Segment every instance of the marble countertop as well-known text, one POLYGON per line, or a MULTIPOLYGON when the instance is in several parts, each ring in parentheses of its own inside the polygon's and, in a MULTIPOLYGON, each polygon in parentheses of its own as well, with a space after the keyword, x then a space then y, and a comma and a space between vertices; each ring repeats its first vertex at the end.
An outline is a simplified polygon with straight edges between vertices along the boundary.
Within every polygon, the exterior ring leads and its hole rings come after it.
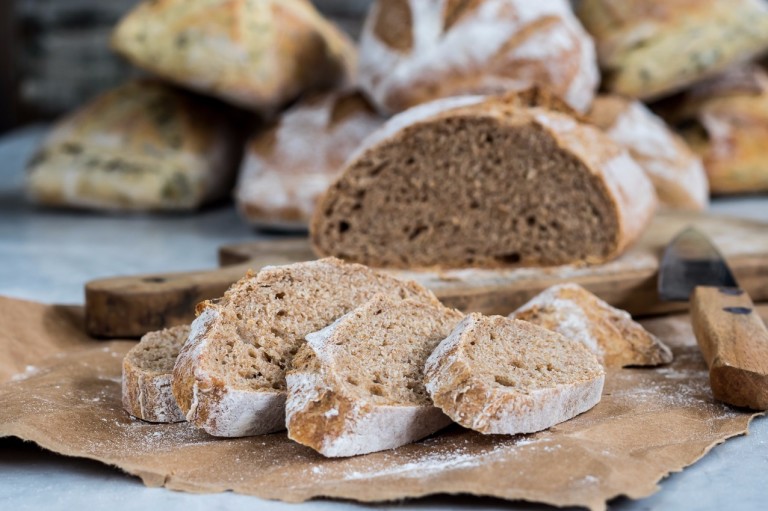
MULTIPOLYGON (((51 303, 83 303, 83 283, 94 278, 141 273, 192 270, 216 266, 217 249, 221 244, 258 239, 258 234, 241 222, 231 204, 209 209, 194 215, 96 215, 83 212, 40 210, 26 204, 21 195, 24 164, 45 133, 45 127, 32 127, 0 137, 0 294, 51 303)), ((298 511, 321 510, 396 509, 400 510, 545 509, 548 507, 477 498, 443 496, 375 506, 333 501, 314 501, 298 505, 277 503, 235 494, 193 495, 144 487, 138 479, 93 461, 62 457, 13 439, 0 440, 0 508, 17 510, 92 507, 117 511, 137 509, 195 510, 209 509, 294 510, 298 511)), ((611 509, 629 510, 668 509, 714 510, 727 509, 768 509, 768 418, 754 419, 748 436, 735 438, 715 448, 700 462, 662 481, 660 493, 638 502, 620 498, 610 504, 611 509)), ((753 197, 715 201, 711 209, 719 213, 768 221, 768 197, 753 197)))

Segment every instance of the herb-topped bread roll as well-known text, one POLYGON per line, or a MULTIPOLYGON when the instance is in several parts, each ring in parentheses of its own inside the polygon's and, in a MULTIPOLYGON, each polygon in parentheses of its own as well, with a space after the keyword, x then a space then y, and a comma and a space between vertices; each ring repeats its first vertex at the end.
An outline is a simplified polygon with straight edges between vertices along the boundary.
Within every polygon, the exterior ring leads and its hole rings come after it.
POLYGON ((613 95, 605 95, 596 97, 589 115, 589 120, 606 132, 614 141, 628 149, 632 157, 639 163, 653 183, 662 205, 674 209, 705 210, 709 202, 709 189, 706 174, 700 157, 660 118, 654 114, 640 102, 613 95))
POLYGON ((755 193, 768 190, 768 80, 768 74, 756 65, 750 65, 735 68, 722 75, 703 82, 690 90, 674 105, 671 119, 694 150, 702 157, 713 194, 755 193))
POLYGON ((230 193, 242 141, 234 129, 234 117, 226 106, 154 81, 136 81, 105 93, 56 125, 28 167, 26 182, 27 195, 32 201, 43 205, 112 210, 191 210, 211 201, 221 199, 230 193))
POLYGON ((248 222, 259 226, 273 228, 306 229, 317 201, 341 171, 347 159, 367 136, 385 122, 361 94, 349 90, 312 95, 283 113, 272 127, 256 135, 247 146, 237 186, 236 197, 240 212, 248 222))
POLYGON ((482 94, 497 93, 539 85, 546 85, 579 111, 585 111, 591 102, 599 80, 594 45, 572 12, 567 0, 380 0, 372 6, 364 27, 360 43, 360 84, 382 111, 394 113, 434 99, 465 94, 482 94))
POLYGON ((582 124, 568 115, 539 107, 524 108, 517 99, 466 97, 440 99, 414 108, 395 117, 367 139, 317 206, 311 227, 311 239, 316 252, 375 266, 396 267, 496 267, 513 265, 554 265, 579 262, 599 263, 617 256, 640 236, 655 211, 656 199, 652 184, 629 154, 593 125, 582 124))
POLYGON ((113 36, 113 47, 136 65, 181 85, 218 97, 240 106, 270 113, 308 89, 333 86, 344 82, 353 74, 356 57, 354 47, 347 37, 320 15, 308 0, 157 0, 142 2, 121 20, 113 36))
POLYGON ((636 98, 653 99, 678 91, 699 80, 723 70, 732 64, 746 60, 768 49, 768 6, 764 0, 579 0, 577 13, 589 32, 595 37, 600 64, 604 71, 604 83, 610 91, 636 98))

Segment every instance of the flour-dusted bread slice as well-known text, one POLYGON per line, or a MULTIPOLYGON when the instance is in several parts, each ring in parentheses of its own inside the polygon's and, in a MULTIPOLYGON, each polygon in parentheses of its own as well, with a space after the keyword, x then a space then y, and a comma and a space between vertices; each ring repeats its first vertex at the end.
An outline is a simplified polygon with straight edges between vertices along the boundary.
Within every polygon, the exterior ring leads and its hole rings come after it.
POLYGON ((235 129, 232 114, 226 106, 154 81, 145 80, 128 83, 105 93, 57 124, 29 164, 26 177, 26 194, 33 202, 49 206, 86 208, 104 210, 190 210, 228 195, 232 186, 242 142, 235 129))
POLYGON ((437 302, 434 295, 416 283, 400 281, 360 265, 348 264, 332 258, 278 267, 266 267, 254 275, 248 275, 233 285, 220 300, 202 304, 188 341, 184 346, 174 367, 173 393, 188 421, 215 436, 233 437, 268 433, 285 428, 286 371, 307 334, 317 331, 379 294, 401 299, 416 298, 431 303, 437 302))
POLYGON ((422 105, 394 117, 367 139, 317 206, 311 226, 311 239, 316 252, 375 266, 404 267, 498 267, 512 264, 553 265, 584 261, 597 264, 617 256, 640 236, 653 214, 657 200, 651 182, 629 154, 594 126, 586 125, 565 114, 542 108, 523 108, 517 100, 473 97, 448 98, 422 105))
POLYGON ((286 407, 286 421, 289 438, 314 449, 328 457, 350 456, 393 448, 418 440, 446 426, 450 421, 431 401, 422 381, 425 362, 436 346, 448 336, 465 315, 440 304, 411 299, 398 300, 378 295, 371 301, 347 314, 329 326, 306 337, 307 342, 294 358, 293 367, 287 374, 288 396, 286 407))
POLYGON ((426 387, 435 404, 458 424, 485 434, 509 434, 530 433, 542 430, 569 419, 592 408, 600 401, 604 380, 604 370, 594 355, 581 343, 569 340, 559 334, 527 322, 475 313, 466 317, 429 357, 425 369, 426 387))
POLYGON ((722 71, 734 64, 745 61, 768 49, 768 5, 762 0, 578 0, 577 14, 596 41, 598 57, 604 72, 604 86, 612 92, 643 99, 659 98, 680 90, 704 78, 722 71))
POLYGON ((671 362, 673 358, 671 350, 659 339, 633 320, 629 313, 611 306, 579 285, 570 283, 550 287, 516 310, 508 317, 530 322, 561 334, 568 339, 582 342, 606 367, 645 366, 654 366, 671 362))
POLYGON ((567 0, 530 1, 525 0, 379 0, 372 6, 361 35, 359 82, 383 112, 395 113, 434 99, 459 95, 499 93, 539 85, 546 85, 579 111, 585 111, 591 102, 599 80, 594 44, 573 14, 567 0))
POLYGON ((346 36, 320 15, 308 0, 157 0, 141 2, 120 21, 113 35, 112 46, 137 66, 178 84, 225 100, 243 107, 270 113, 308 89, 332 86, 347 82, 354 73, 356 50, 346 36))
POLYGON ((134 417, 150 422, 161 423, 178 422, 186 420, 177 404, 171 389, 173 367, 180 351, 190 332, 189 324, 145 334, 138 344, 127 353, 123 361, 122 376, 122 398, 123 408, 134 417))
POLYGON ((384 120, 360 93, 353 90, 345 90, 313 95, 298 103, 282 114, 273 126, 255 136, 248 144, 235 195, 240 213, 248 222, 261 227, 297 229, 306 229, 317 201, 339 174, 348 158, 365 138, 383 124, 384 120))
POLYGON ((614 141, 628 149, 632 157, 639 163, 653 183, 661 204, 673 209, 705 210, 709 202, 709 188, 706 174, 700 157, 661 119, 640 102, 613 95, 605 95, 596 97, 589 115, 589 120, 605 131, 614 141))

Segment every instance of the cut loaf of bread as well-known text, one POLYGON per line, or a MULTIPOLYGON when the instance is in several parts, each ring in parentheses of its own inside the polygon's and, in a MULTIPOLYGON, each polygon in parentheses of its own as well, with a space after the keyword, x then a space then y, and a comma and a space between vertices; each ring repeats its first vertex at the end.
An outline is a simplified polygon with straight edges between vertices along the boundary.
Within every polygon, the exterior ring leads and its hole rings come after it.
POLYGON ((321 331, 309 334, 293 361, 293 369, 287 373, 288 397, 286 408, 286 421, 289 438, 314 449, 328 457, 350 456, 394 448, 420 439, 450 424, 450 419, 432 404, 422 381, 424 364, 436 346, 447 336, 465 315, 441 305, 412 299, 396 300, 383 296, 378 297, 349 313, 321 331))
POLYGON ((515 319, 527 321, 561 334, 570 340, 579 341, 598 357, 606 367, 640 366, 652 366, 669 363, 673 358, 671 350, 659 339, 633 320, 629 313, 611 306, 596 296, 577 284, 561 284, 549 288, 516 310, 509 317, 515 319))
POLYGON ((179 422, 186 420, 178 406, 171 390, 173 368, 178 355, 190 332, 188 324, 145 334, 138 344, 127 353, 123 361, 122 372, 122 399, 123 407, 130 415, 146 421, 158 423, 179 422))
POLYGON ((360 265, 350 264, 331 258, 279 267, 265 267, 255 275, 250 274, 233 285, 220 300, 201 304, 188 341, 184 346, 174 367, 173 393, 188 421, 215 436, 233 437, 269 433, 285 428, 286 371, 307 334, 318 331, 379 293, 396 298, 416 298, 431 303, 436 301, 434 295, 416 283, 400 281, 360 265))
POLYGON ((495 316, 488 317, 475 313, 466 317, 429 357, 425 369, 426 387, 435 404, 456 422, 463 426, 485 434, 509 434, 530 433, 542 430, 569 419, 592 408, 600 401, 604 380, 604 370, 594 355, 579 342, 569 340, 557 333, 526 322, 495 316))
POLYGON ((656 199, 652 184, 629 154, 594 126, 581 123, 566 114, 539 107, 525 108, 518 99, 468 96, 444 99, 422 105, 396 116, 366 140, 319 203, 311 225, 311 238, 315 252, 375 266, 398 267, 499 267, 518 263, 528 265, 554 265, 578 262, 599 263, 616 257, 640 236, 655 211, 656 199))

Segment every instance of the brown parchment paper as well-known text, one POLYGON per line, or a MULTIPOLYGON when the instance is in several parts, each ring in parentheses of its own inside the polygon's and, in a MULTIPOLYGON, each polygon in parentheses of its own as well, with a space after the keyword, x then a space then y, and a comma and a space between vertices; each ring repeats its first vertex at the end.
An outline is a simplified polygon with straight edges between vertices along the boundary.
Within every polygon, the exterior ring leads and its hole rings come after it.
POLYGON ((685 315, 646 321, 646 326, 670 344, 677 358, 672 365, 657 369, 628 369, 609 372, 601 404, 583 415, 538 434, 512 437, 484 436, 453 426, 426 440, 394 450, 346 459, 327 459, 287 439, 284 433, 240 439, 214 439, 186 424, 152 425, 129 417, 120 407, 121 358, 133 344, 129 341, 91 341, 80 332, 81 313, 78 309, 2 299, 0 306, 0 375, 19 373, 0 385, 0 437, 15 436, 62 454, 96 459, 141 477, 146 485, 196 492, 232 491, 288 501, 300 501, 321 496, 367 501, 391 500, 440 493, 463 493, 559 505, 578 505, 604 510, 609 499, 622 495, 637 499, 655 493, 659 479, 698 460, 715 445, 732 436, 745 433, 753 414, 733 409, 713 401, 703 363, 685 315))

